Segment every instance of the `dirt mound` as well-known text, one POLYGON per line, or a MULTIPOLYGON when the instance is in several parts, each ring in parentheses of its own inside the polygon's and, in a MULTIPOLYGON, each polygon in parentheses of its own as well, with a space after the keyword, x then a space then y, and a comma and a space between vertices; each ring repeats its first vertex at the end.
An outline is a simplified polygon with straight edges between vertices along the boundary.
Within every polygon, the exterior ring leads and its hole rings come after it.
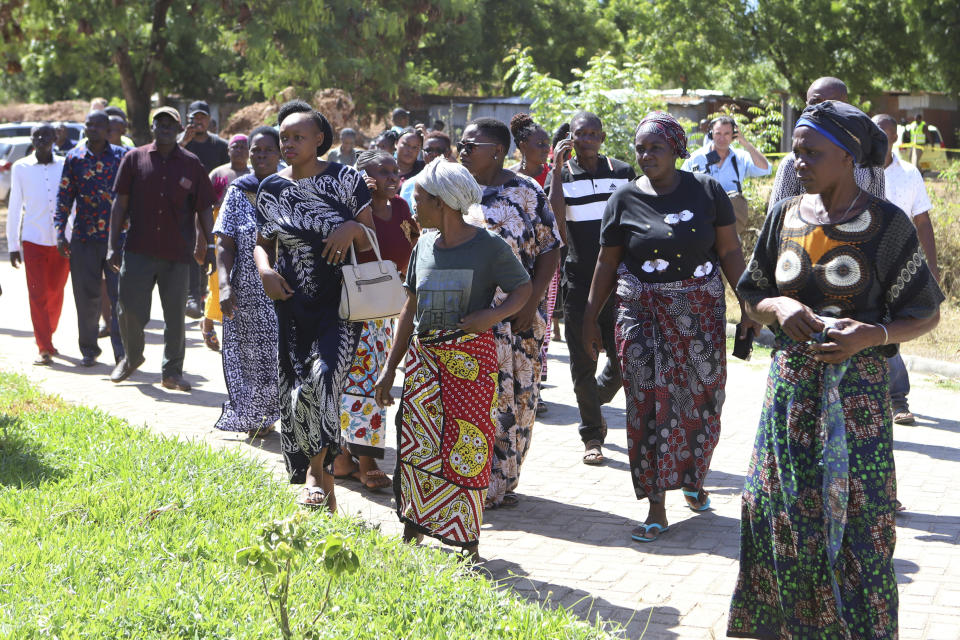
POLYGON ((336 136, 343 127, 356 126, 355 105, 350 95, 342 90, 329 88, 318 91, 314 94, 312 102, 315 108, 327 118, 336 136))
MULTIPOLYGON (((270 101, 255 103, 242 108, 231 115, 227 123, 220 131, 220 135, 228 137, 237 133, 249 133, 252 129, 265 124, 272 125, 276 123, 276 116, 280 103, 299 97, 297 91, 291 86, 278 93, 276 102, 270 101)), ((356 126, 355 106, 351 96, 342 89, 328 89, 316 91, 309 102, 328 119, 336 135, 342 127, 356 126)))
POLYGON ((49 104, 21 103, 13 103, 5 105, 0 105, 0 122, 25 121, 60 121, 83 122, 89 110, 90 105, 89 101, 82 100, 57 101, 49 104))
POLYGON ((243 107, 232 114, 225 126, 221 128, 219 135, 226 137, 239 133, 248 134, 254 129, 265 124, 272 125, 276 123, 277 105, 271 102, 260 102, 243 107))

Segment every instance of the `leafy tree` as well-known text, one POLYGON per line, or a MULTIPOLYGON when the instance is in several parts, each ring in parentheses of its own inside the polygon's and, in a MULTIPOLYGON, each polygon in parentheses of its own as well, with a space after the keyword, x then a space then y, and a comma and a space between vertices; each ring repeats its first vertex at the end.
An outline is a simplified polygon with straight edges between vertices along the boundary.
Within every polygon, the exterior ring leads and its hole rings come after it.
POLYGON ((903 0, 902 7, 909 31, 901 37, 909 44, 915 53, 910 62, 897 77, 905 88, 941 90, 960 97, 960 49, 958 45, 960 37, 960 5, 954 0, 903 0))
POLYGON ((696 0, 651 0, 643 2, 632 0, 611 0, 604 9, 604 15, 617 29, 619 43, 630 59, 642 55, 668 85, 682 88, 684 93, 689 89, 710 88, 720 68, 738 59, 741 65, 752 58, 748 40, 744 38, 744 17, 748 4, 743 0, 715 0, 707 4, 696 0))
POLYGON ((402 89, 413 88, 423 90, 435 84, 433 66, 420 59, 421 42, 433 40, 445 29, 463 19, 474 3, 470 0, 424 0, 419 2, 346 0, 324 3, 307 0, 260 0, 241 16, 235 29, 223 32, 225 41, 243 60, 243 68, 225 75, 226 83, 248 95, 271 95, 288 86, 311 92, 321 87, 340 87, 349 91, 359 107, 394 102, 402 89))
POLYGON ((915 50, 903 35, 906 27, 901 0, 809 0, 801 4, 788 0, 757 0, 755 8, 747 16, 752 43, 773 65, 786 82, 786 88, 802 104, 807 89, 815 78, 827 75, 839 77, 846 82, 853 96, 862 96, 878 88, 879 79, 890 77, 898 67, 915 55, 915 50))
POLYGON ((513 89, 532 100, 531 116, 548 131, 554 130, 580 110, 594 112, 601 118, 607 137, 604 145, 605 153, 632 164, 635 160, 633 150, 633 133, 637 124, 650 111, 664 108, 661 98, 649 91, 658 84, 659 78, 641 62, 618 63, 609 52, 592 57, 584 70, 572 69, 574 80, 565 84, 548 74, 538 70, 528 49, 513 51, 506 61, 514 63, 506 78, 513 79, 513 89))
POLYGON ((218 73, 231 62, 220 44, 218 20, 237 12, 241 5, 225 0, 212 7, 210 3, 136 0, 15 0, 6 4, 0 14, 0 52, 5 57, 8 74, 31 74, 29 83, 6 82, 4 86, 25 91, 24 97, 48 101, 65 97, 111 96, 120 93, 125 99, 133 137, 138 143, 149 140, 148 120, 152 94, 174 92, 207 97, 226 88, 217 81, 218 73))
POLYGON ((483 91, 509 91, 503 80, 508 69, 504 64, 504 53, 515 47, 526 47, 538 69, 566 83, 574 78, 572 69, 583 66, 592 55, 610 48, 617 35, 615 26, 605 19, 601 1, 571 2, 564 0, 534 0, 523 2, 511 0, 475 0, 462 21, 435 33, 424 45, 420 52, 420 60, 436 69, 438 81, 454 82, 460 86, 473 86, 483 91))

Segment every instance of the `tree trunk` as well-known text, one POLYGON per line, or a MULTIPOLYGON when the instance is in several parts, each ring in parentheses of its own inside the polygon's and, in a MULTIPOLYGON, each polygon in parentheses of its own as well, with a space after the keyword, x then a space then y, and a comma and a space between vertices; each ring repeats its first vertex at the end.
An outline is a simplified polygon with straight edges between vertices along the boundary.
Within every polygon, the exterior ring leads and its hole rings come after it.
POLYGON ((114 51, 113 58, 119 72, 123 95, 126 102, 128 121, 131 137, 138 146, 149 143, 152 138, 149 127, 150 93, 144 89, 137 80, 132 62, 126 46, 120 46, 114 51))
POLYGON ((130 54, 128 46, 123 44, 116 47, 113 57, 119 71, 122 89, 127 105, 129 123, 131 127, 131 136, 136 144, 141 145, 149 143, 152 138, 149 119, 151 104, 151 97, 156 85, 156 66, 163 57, 167 44, 165 29, 166 16, 174 0, 158 0, 154 6, 148 51, 138 78, 130 54))

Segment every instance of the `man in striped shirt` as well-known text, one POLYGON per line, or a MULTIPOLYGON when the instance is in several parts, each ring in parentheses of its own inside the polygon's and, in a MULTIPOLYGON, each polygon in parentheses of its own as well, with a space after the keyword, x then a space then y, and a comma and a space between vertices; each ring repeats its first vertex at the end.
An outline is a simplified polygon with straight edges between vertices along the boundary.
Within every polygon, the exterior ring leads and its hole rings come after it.
POLYGON ((614 337, 613 297, 606 303, 599 317, 604 347, 608 356, 607 363, 599 378, 595 378, 597 365, 582 340, 583 315, 600 247, 600 226, 607 200, 617 189, 635 179, 637 174, 630 165, 598 153, 606 137, 600 118, 593 113, 579 112, 570 121, 570 135, 556 145, 554 168, 545 184, 561 235, 569 251, 563 265, 564 285, 566 289, 564 302, 565 334, 569 350, 571 375, 581 417, 580 434, 585 446, 584 463, 594 465, 603 463, 602 447, 607 429, 601 413, 601 406, 612 399, 622 385, 614 337), (569 157, 571 149, 575 151, 575 157, 569 157))

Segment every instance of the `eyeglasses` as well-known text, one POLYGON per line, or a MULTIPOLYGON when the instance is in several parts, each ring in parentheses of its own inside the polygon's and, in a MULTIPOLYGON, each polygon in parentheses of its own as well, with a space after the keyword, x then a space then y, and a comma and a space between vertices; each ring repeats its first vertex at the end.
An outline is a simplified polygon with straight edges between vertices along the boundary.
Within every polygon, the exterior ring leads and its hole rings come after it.
POLYGON ((445 153, 445 149, 442 147, 431 147, 427 146, 423 150, 424 155, 441 155, 445 153))
POLYGON ((456 144, 458 153, 471 153, 477 149, 477 147, 486 146, 498 146, 498 143, 467 142, 460 141, 456 144))

